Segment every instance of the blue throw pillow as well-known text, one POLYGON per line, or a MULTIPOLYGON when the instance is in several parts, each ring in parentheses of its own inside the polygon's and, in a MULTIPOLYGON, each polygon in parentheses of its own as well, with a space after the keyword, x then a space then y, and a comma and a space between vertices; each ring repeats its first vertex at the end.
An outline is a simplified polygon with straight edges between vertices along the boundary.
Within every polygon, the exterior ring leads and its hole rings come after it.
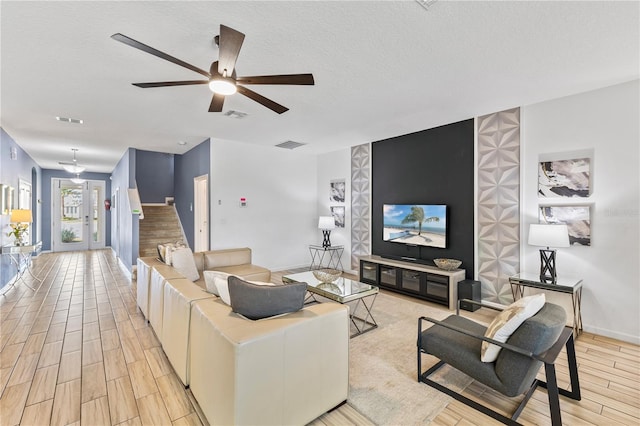
POLYGON ((228 279, 228 286, 231 305, 233 311, 250 319, 255 320, 300 310, 303 306, 307 287, 307 283, 295 283, 283 285, 271 286, 263 286, 250 283, 235 276, 230 276, 228 279))

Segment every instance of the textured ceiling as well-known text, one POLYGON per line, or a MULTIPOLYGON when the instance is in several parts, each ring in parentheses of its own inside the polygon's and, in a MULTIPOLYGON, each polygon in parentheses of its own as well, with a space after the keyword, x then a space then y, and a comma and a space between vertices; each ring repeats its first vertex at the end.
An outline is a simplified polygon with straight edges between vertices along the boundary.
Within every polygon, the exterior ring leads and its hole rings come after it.
POLYGON ((639 2, 465 2, 437 1, 427 11, 415 1, 182 2, 56 1, 35 2, 3 0, 0 4, 1 36, 0 67, 1 125, 43 168, 59 168, 58 162, 71 159, 71 148, 79 148, 78 159, 89 171, 111 172, 127 147, 182 154, 208 137, 267 146, 291 140, 307 143, 299 151, 318 153, 404 134, 508 108, 572 94, 639 78, 639 2), (316 86, 249 86, 256 91, 291 109, 281 116, 240 95, 227 98, 225 108, 249 114, 242 120, 207 111, 212 94, 205 85, 150 89, 133 87, 132 82, 200 79, 200 75, 110 39, 117 31, 206 70, 219 53, 212 41, 222 23, 247 34, 236 66, 238 76, 311 72, 315 75, 316 86), (84 119, 83 125, 59 123, 56 116, 84 119))

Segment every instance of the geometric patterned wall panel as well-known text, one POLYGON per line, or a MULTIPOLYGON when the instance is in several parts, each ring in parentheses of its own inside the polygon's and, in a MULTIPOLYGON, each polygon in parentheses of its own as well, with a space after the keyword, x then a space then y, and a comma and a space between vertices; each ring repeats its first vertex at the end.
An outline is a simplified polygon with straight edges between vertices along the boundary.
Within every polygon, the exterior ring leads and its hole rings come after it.
POLYGON ((359 267, 358 256, 370 255, 370 148, 370 143, 351 147, 351 269, 357 271, 359 267))
POLYGON ((478 154, 477 158, 478 174, 477 178, 478 240, 478 278, 481 283, 483 300, 507 304, 511 303, 513 299, 508 277, 519 272, 520 250, 520 108, 515 108, 477 118, 478 154))

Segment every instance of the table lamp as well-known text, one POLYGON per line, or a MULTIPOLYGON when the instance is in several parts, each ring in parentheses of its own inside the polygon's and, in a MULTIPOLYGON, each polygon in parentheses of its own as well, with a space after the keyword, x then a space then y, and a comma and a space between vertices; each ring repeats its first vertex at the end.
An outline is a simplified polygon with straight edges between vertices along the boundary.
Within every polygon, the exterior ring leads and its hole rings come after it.
POLYGON ((556 250, 549 248, 569 247, 568 227, 564 224, 530 224, 528 244, 534 246, 539 246, 546 247, 546 249, 540 249, 540 257, 541 261, 540 268, 540 280, 544 282, 557 283, 556 256, 556 250))
POLYGON ((335 219, 331 216, 319 216, 318 227, 322 231, 323 235, 323 240, 322 247, 326 248, 331 246, 330 237, 330 233, 332 229, 335 229, 335 219))
POLYGON ((31 210, 25 209, 14 209, 11 212, 10 222, 13 224, 11 226, 14 231, 9 234, 14 236, 16 245, 21 245, 23 235, 28 231, 28 225, 24 225, 25 223, 28 224, 32 223, 32 214, 31 210))

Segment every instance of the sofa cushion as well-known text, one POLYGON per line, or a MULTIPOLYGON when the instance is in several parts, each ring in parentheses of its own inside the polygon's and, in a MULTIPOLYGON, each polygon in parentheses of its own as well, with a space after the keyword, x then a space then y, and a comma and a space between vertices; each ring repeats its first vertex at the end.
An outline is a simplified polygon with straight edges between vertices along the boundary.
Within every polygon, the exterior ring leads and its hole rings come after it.
POLYGON ((245 281, 234 276, 228 277, 228 288, 230 299, 230 303, 233 311, 250 319, 255 320, 300 310, 303 306, 307 287, 307 283, 295 283, 279 286, 269 286, 259 285, 245 281))
POLYGON ((271 282, 271 274, 270 270, 263 267, 251 264, 243 264, 241 265, 233 265, 222 267, 218 267, 214 268, 215 270, 225 272, 232 275, 235 275, 249 281, 252 280, 266 282, 271 282))
POLYGON ((184 247, 173 250, 171 254, 172 262, 172 266, 187 279, 193 282, 198 280, 200 277, 192 251, 188 248, 184 247))
POLYGON ((213 269, 219 269, 222 267, 237 265, 248 265, 252 263, 251 248, 235 248, 233 249, 229 249, 215 250, 204 252, 204 269, 208 270, 213 269))
MULTIPOLYGON (((545 305, 545 297, 544 292, 536 295, 522 298, 510 305, 497 315, 489 325, 484 336, 503 343, 506 342, 515 331, 524 321, 533 316, 545 305)), ((481 351, 481 358, 482 362, 492 362, 496 360, 501 350, 500 346, 483 341, 481 351)))
POLYGON ((205 281, 206 287, 206 291, 219 297, 219 292, 217 288, 216 281, 224 281, 225 286, 226 285, 228 277, 232 275, 225 272, 209 270, 205 270, 203 273, 205 281))

